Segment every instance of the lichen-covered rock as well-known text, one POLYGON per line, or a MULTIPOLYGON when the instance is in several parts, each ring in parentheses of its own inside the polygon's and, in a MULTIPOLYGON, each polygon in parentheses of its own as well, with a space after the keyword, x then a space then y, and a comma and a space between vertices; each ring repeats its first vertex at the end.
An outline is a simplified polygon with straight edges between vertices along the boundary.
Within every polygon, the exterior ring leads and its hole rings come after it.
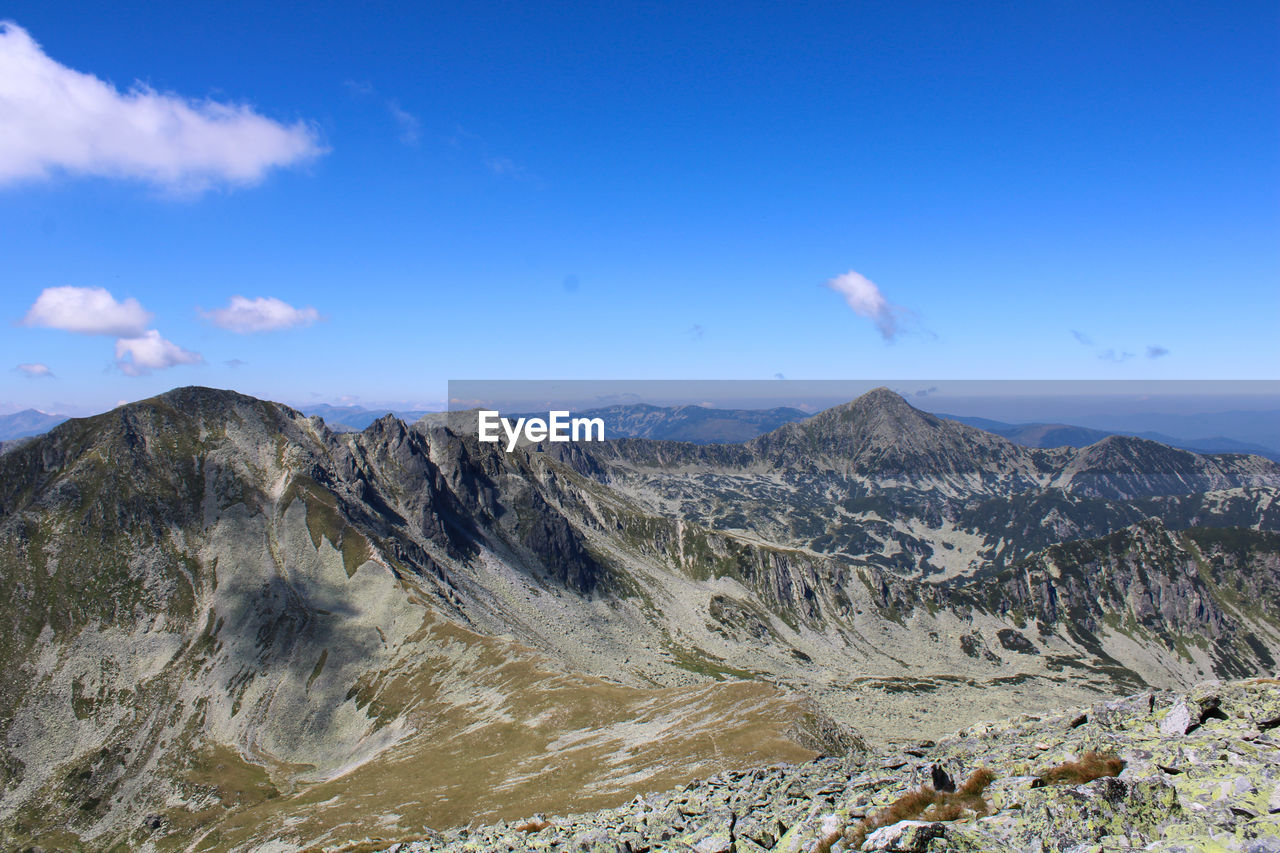
POLYGON ((695 829, 677 838, 676 843, 686 845, 698 853, 731 853, 733 846, 733 831, 736 820, 736 815, 729 813, 709 817, 695 829))
POLYGON ((1038 777, 1027 775, 1025 776, 1009 776, 996 779, 988 788, 985 795, 993 810, 998 812, 1003 810, 1024 808, 1028 794, 1034 790, 1038 777))
POLYGON ((1193 726, 1193 715, 1185 701, 1179 701, 1165 716, 1160 725, 1161 733, 1167 735, 1183 735, 1193 726))
POLYGON ((894 851, 894 853, 925 853, 930 850, 932 841, 946 838, 946 825, 940 822, 907 820, 875 830, 866 840, 860 848, 864 851, 894 851))
POLYGON ((1161 780, 1128 781, 1111 777, 1074 787, 1045 787, 1029 792, 1026 798, 1024 828, 1037 837, 1050 849, 1064 849, 1086 842, 1097 842, 1108 836, 1142 840, 1158 835, 1159 831, 1179 817, 1180 807, 1175 789, 1161 780))

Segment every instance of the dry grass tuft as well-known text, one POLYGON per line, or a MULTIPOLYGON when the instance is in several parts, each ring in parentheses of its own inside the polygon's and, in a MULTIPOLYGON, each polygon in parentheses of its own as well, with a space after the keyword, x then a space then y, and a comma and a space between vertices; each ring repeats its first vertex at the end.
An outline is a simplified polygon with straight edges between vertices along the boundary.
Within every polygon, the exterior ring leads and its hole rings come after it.
POLYGON ((1081 756, 1079 760, 1066 762, 1049 768, 1037 775, 1042 785, 1074 785, 1083 784, 1099 778, 1118 776, 1127 763, 1112 753, 1100 753, 1091 751, 1081 756))
POLYGON ((985 790, 996 778, 996 774, 989 768, 983 767, 971 774, 955 794, 959 797, 964 798, 980 797, 985 790))
POLYGON ((970 817, 986 816, 990 809, 982 794, 995 778, 994 772, 988 768, 981 768, 972 774, 956 792, 940 792, 927 785, 905 794, 884 808, 868 816, 846 832, 844 836, 851 849, 859 849, 871 831, 906 820, 950 821, 970 817))
POLYGON ((814 853, 829 853, 833 845, 845 835, 842 831, 838 830, 822 836, 819 840, 814 848, 814 853))

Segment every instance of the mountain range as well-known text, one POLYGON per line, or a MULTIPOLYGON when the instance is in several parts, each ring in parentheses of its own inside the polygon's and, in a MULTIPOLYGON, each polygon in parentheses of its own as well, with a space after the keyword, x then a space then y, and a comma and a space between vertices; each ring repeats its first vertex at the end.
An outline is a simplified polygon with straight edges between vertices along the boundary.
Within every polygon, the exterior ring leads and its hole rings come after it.
POLYGON ((322 417, 330 429, 339 432, 349 432, 362 430, 378 419, 389 414, 406 421, 412 422, 429 413, 425 410, 370 409, 354 405, 338 406, 329 403, 302 407, 301 411, 305 414, 322 417))
MULTIPOLYGON (((743 442, 789 423, 807 419, 812 413, 786 406, 767 409, 725 409, 701 405, 659 406, 643 403, 606 406, 575 412, 576 416, 603 419, 607 436, 682 441, 701 444, 743 442)), ((1006 437, 1015 443, 1031 447, 1084 447, 1110 435, 1129 435, 1203 453, 1251 453, 1280 461, 1280 447, 1221 436, 1187 439, 1152 430, 1138 431, 1108 430, 1058 423, 1011 423, 979 417, 942 414, 938 415, 1006 437)), ((321 404, 302 407, 303 414, 320 416, 334 432, 358 432, 388 414, 407 422, 443 415, 426 411, 321 404)), ((30 409, 0 417, 0 443, 38 435, 66 420, 68 416, 30 409)), ((1272 435, 1264 426, 1267 413, 1235 413, 1250 429, 1272 435)), ((1213 426, 1212 422, 1185 416, 1168 416, 1169 421, 1198 426, 1213 426)))
POLYGON ((709 773, 939 735, 980 719, 1091 703, 1105 696, 1275 671, 1280 636, 1280 464, 1257 455, 1193 453, 1141 438, 1108 436, 1085 447, 1030 448, 993 433, 919 411, 886 389, 733 444, 623 438, 601 443, 523 445, 508 454, 451 420, 382 418, 346 434, 286 406, 209 388, 183 388, 91 418, 72 420, 0 456, 0 668, 0 841, 11 847, 177 850, 336 849, 484 819, 605 807, 709 773))
POLYGON ((26 409, 15 413, 0 415, 0 440, 13 440, 41 434, 68 419, 66 415, 45 412, 34 409, 26 409))
POLYGON ((605 422, 605 436, 623 438, 642 438, 688 442, 701 444, 742 442, 773 430, 785 424, 806 419, 811 414, 789 406, 766 409, 726 409, 697 405, 659 406, 641 403, 616 405, 589 409, 574 413, 576 417, 599 418, 605 422))
POLYGON ((1276 447, 1219 436, 1190 439, 1179 438, 1155 431, 1111 431, 1058 423, 1029 423, 1013 424, 979 417, 948 415, 940 415, 1005 437, 1016 443, 1031 447, 1085 447, 1111 435, 1123 435, 1141 438, 1201 453, 1245 453, 1261 455, 1280 462, 1280 450, 1276 447))

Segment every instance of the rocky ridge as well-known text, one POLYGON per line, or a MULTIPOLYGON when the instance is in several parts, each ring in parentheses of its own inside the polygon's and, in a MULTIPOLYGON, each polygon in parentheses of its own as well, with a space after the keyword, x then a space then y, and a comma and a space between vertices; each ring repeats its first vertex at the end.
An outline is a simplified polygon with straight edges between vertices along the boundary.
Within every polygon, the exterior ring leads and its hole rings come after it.
POLYGON ((387 853, 486 853, 490 851, 589 851, 593 853, 761 853, 821 853, 854 850, 911 853, 1016 853, 1133 851, 1274 853, 1280 850, 1280 679, 1204 683, 1185 693, 1147 692, 1073 711, 974 725, 939 741, 903 744, 899 748, 725 773, 665 793, 640 796, 620 808, 549 818, 541 815, 494 825, 453 829, 386 848, 387 853), (899 820, 903 795, 923 788, 947 792, 984 768, 993 774, 978 808, 945 820, 923 813, 899 820), (1093 779, 1077 763, 1092 752, 1115 762, 1093 779))

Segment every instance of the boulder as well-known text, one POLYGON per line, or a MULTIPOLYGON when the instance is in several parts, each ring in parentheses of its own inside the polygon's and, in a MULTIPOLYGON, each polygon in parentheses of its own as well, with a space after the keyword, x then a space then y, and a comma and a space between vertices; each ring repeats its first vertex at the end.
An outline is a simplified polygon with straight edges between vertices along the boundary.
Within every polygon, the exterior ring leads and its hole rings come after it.
POLYGON ((868 836, 861 848, 864 851, 893 851, 893 853, 925 853, 934 839, 945 839, 947 830, 945 824, 940 822, 906 820, 876 830, 868 836))

